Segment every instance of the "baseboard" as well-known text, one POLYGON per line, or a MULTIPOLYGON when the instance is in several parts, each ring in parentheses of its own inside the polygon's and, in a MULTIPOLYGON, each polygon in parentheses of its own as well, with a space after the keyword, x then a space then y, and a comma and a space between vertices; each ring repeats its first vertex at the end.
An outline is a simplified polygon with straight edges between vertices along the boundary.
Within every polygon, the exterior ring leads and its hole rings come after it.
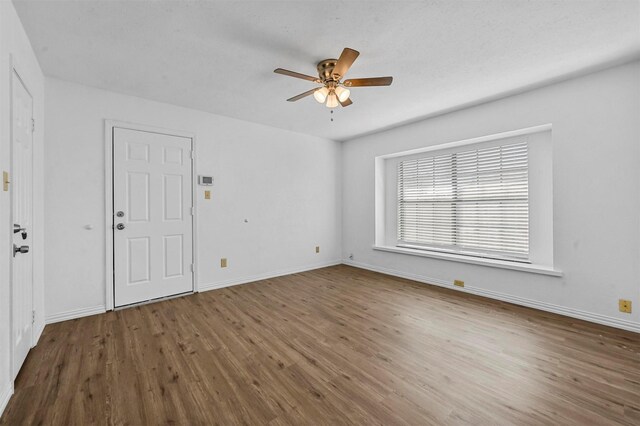
POLYGON ((346 259, 342 263, 355 267, 411 280, 427 284, 451 289, 519 305, 553 313, 630 331, 640 333, 640 323, 589 312, 548 303, 483 289, 471 286, 465 286, 464 288, 454 287, 451 282, 440 279, 425 276, 367 264, 346 259))
POLYGON ((326 267, 338 265, 344 263, 340 260, 334 260, 332 261, 324 262, 307 266, 289 269, 280 270, 241 278, 237 278, 213 283, 200 284, 198 290, 200 292, 218 289, 268 279, 291 274, 303 272, 326 267))
POLYGON ((7 382, 0 393, 0 415, 1 417, 10 399, 13 394, 14 390, 13 386, 13 382, 7 382))
MULTIPOLYGON (((640 333, 640 323, 557 305, 470 286, 462 288, 454 287, 449 281, 382 267, 345 259, 344 261, 331 261, 295 268, 275 271, 261 274, 200 285, 198 291, 203 292, 277 277, 337 265, 342 263, 355 267, 411 280, 431 285, 443 287, 502 301, 583 320, 630 331, 640 333)), ((48 324, 102 313, 106 312, 105 305, 67 311, 46 317, 45 323, 48 324)))
MULTIPOLYGON (((341 264, 341 260, 332 260, 334 261, 325 262, 304 267, 283 270, 257 275, 213 283, 203 284, 199 286, 198 291, 202 292, 262 280, 290 274, 341 264)), ((106 308, 103 304, 98 306, 78 309, 63 312, 45 317, 45 323, 49 324, 89 316, 106 312, 106 308)))
POLYGON ((104 305, 97 306, 77 309, 63 312, 51 315, 45 318, 45 323, 50 324, 63 321, 89 316, 106 312, 106 309, 104 305))

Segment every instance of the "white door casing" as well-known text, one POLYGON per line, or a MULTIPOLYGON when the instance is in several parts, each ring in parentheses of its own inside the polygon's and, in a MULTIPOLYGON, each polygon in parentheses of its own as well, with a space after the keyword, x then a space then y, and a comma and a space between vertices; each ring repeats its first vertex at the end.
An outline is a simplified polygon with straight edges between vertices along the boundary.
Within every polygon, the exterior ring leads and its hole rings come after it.
POLYGON ((192 138, 153 132, 113 127, 113 236, 114 306, 118 307, 193 291, 193 261, 192 160, 192 138))
POLYGON ((23 247, 21 251, 12 250, 13 254, 11 265, 11 312, 12 334, 12 375, 15 379, 32 345, 33 323, 33 255, 27 251, 31 245, 33 228, 33 99, 17 73, 13 69, 11 84, 11 174, 12 178, 11 189, 11 207, 13 246, 18 248, 23 247))

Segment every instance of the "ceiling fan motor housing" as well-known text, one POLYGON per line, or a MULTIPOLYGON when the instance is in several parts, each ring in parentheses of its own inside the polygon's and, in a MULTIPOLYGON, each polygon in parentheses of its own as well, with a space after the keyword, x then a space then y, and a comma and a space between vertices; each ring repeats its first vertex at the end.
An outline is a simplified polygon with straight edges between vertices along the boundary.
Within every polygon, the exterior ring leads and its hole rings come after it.
POLYGON ((326 83, 334 80, 332 73, 337 63, 337 59, 326 59, 318 63, 317 68, 319 77, 322 81, 326 83))

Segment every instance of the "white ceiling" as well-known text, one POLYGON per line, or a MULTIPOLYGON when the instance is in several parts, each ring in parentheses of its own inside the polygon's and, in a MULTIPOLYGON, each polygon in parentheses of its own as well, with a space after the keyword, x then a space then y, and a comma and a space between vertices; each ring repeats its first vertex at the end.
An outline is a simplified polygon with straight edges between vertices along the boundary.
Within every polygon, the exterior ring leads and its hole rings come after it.
POLYGON ((640 4, 637 0, 523 1, 320 1, 47 1, 13 0, 46 75, 101 88, 337 140, 343 140, 507 92, 604 64, 637 57, 640 51, 640 4), (313 87, 312 83, 272 73, 277 66, 312 75, 319 60, 338 56, 345 45, 362 52, 347 77, 394 76, 392 87, 352 89, 353 106, 335 110, 331 123, 329 110, 309 97, 292 104, 284 100, 313 87))

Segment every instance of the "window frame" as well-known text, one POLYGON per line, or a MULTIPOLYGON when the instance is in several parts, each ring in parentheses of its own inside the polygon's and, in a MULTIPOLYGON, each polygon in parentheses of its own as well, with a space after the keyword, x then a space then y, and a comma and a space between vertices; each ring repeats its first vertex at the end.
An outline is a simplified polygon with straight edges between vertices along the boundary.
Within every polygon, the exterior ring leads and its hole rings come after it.
POLYGON ((374 248, 384 251, 472 263, 485 263, 489 266, 503 267, 509 269, 523 268, 529 270, 554 271, 553 250, 553 215, 552 130, 551 124, 547 124, 523 129, 452 142, 430 144, 420 148, 380 155, 375 158, 375 215, 374 248), (510 143, 507 139, 519 137, 521 140, 523 135, 527 135, 528 143, 529 169, 529 258, 527 262, 496 256, 486 256, 476 253, 462 253, 458 251, 430 250, 420 246, 403 245, 398 247, 397 232, 397 163, 402 160, 435 155, 456 151, 468 151, 481 146, 502 145, 510 143))

